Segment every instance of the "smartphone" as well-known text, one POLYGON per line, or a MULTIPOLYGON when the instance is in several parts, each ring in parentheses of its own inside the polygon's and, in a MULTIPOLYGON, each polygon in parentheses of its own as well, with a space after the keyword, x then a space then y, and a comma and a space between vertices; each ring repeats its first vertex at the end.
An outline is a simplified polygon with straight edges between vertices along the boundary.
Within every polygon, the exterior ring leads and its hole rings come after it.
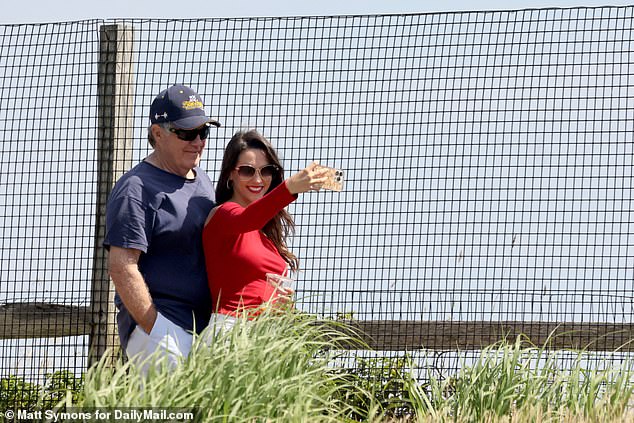
POLYGON ((326 166, 318 164, 316 168, 319 169, 328 169, 327 175, 328 179, 322 186, 323 189, 339 192, 343 190, 344 172, 340 169, 333 168, 326 166))

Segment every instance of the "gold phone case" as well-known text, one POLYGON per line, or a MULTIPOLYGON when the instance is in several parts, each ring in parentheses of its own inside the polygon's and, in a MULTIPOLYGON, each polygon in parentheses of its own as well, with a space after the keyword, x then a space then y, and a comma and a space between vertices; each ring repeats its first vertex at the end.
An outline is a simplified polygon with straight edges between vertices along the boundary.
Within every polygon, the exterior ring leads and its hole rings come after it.
POLYGON ((322 188, 325 189, 339 192, 343 190, 344 172, 340 169, 333 168, 326 166, 321 165, 317 165, 317 168, 328 169, 327 177, 328 177, 327 181, 322 185, 322 188))

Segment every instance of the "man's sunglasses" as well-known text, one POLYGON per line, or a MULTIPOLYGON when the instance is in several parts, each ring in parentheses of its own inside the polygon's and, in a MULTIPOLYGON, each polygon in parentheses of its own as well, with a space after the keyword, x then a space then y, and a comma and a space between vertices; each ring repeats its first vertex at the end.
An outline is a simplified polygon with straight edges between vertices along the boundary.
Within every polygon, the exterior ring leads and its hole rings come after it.
POLYGON ((191 142, 195 140, 199 136, 201 140, 205 140, 208 138, 210 130, 208 125, 206 124, 201 127, 189 130, 170 127, 169 131, 173 133, 180 139, 184 141, 191 142))
POLYGON ((280 169, 278 166, 271 164, 264 166, 260 168, 256 168, 252 166, 248 165, 243 165, 236 167, 237 173, 239 178, 243 180, 248 180, 254 177, 257 172, 262 179, 272 179, 274 175, 279 175, 280 169))

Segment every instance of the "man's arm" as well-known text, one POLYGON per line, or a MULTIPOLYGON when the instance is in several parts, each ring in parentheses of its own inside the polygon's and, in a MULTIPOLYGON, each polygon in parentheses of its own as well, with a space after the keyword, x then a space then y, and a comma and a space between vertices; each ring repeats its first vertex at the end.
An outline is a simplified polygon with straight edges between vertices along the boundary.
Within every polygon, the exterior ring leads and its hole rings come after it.
POLYGON ((122 301, 131 316, 144 331, 149 334, 153 328, 157 315, 157 311, 154 306, 148 289, 143 277, 138 268, 138 263, 141 251, 134 249, 111 246, 109 254, 108 265, 109 274, 122 301))

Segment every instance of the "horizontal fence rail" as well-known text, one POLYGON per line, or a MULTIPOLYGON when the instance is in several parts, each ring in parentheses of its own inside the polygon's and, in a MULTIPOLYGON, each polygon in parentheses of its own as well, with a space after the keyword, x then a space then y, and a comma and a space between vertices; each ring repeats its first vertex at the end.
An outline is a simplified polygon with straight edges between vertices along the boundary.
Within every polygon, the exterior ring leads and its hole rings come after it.
MULTIPOLYGON (((439 350, 478 350, 504 341, 513 342, 519 338, 536 347, 546 347, 554 349, 572 349, 590 351, 614 351, 629 352, 634 351, 634 324, 580 323, 533 322, 520 321, 514 322, 393 321, 389 320, 360 321, 338 319, 335 328, 348 328, 343 331, 360 343, 341 344, 342 348, 356 349, 365 348, 386 351, 408 351, 420 349, 439 350)), ((0 306, 0 339, 16 339, 64 336, 89 335, 93 326, 90 309, 86 307, 39 303, 20 303, 0 306)), ((323 320, 323 326, 330 329, 331 323, 323 320)))

